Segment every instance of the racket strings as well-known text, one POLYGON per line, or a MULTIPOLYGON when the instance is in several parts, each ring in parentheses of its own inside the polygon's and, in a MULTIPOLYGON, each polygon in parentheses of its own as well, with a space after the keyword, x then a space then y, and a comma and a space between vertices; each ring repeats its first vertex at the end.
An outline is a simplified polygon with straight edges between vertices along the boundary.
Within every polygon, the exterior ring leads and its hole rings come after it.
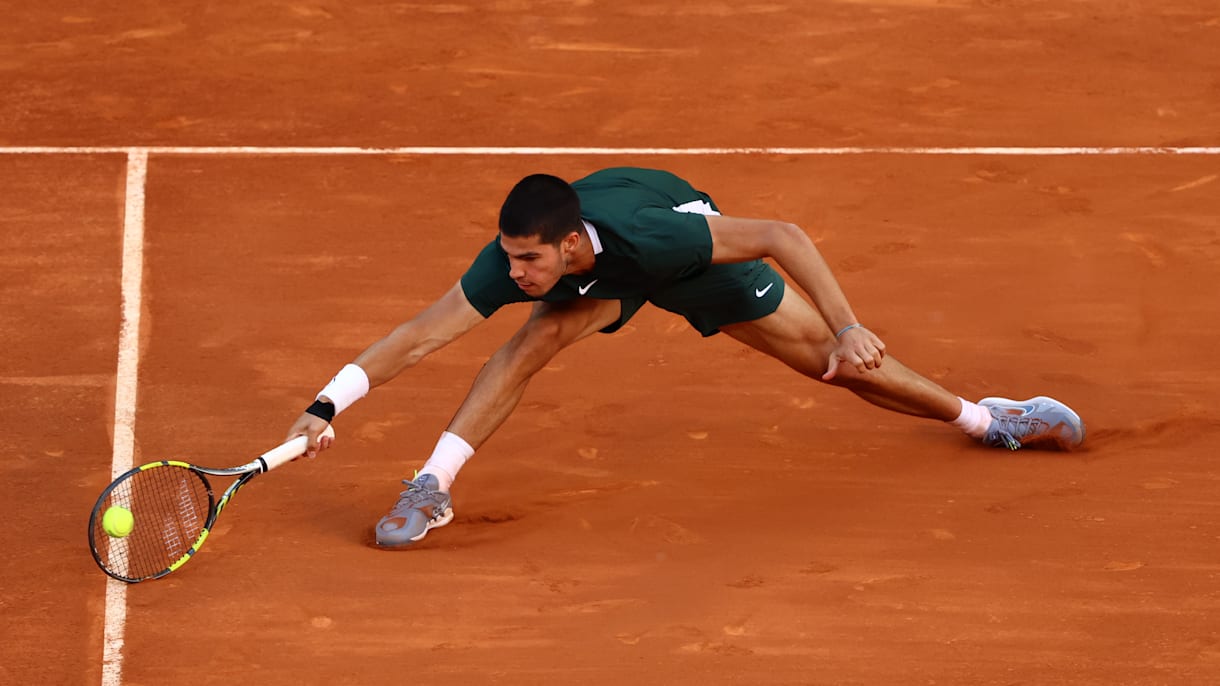
POLYGON ((212 497, 208 484, 200 474, 179 465, 161 465, 136 472, 113 488, 100 511, 117 505, 131 511, 135 523, 131 533, 121 538, 111 537, 101 530, 100 518, 96 525, 95 540, 99 542, 99 555, 102 562, 110 571, 129 579, 147 578, 167 570, 190 551, 207 525, 212 505, 212 497))

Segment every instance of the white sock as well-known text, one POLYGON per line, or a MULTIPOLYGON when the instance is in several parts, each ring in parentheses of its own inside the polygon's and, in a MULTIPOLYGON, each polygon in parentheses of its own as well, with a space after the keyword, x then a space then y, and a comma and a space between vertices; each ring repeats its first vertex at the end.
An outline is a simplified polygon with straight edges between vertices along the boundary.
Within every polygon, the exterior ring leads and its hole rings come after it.
POLYGON ((445 431, 441 436, 431 456, 419 471, 420 474, 433 474, 439 482, 439 490, 448 492, 459 471, 468 459, 473 456, 475 451, 465 440, 455 434, 445 431))
POLYGON ((992 421, 992 416, 987 408, 959 397, 962 406, 962 410, 959 416, 951 422, 953 426, 959 428, 969 436, 980 439, 984 437, 992 421))

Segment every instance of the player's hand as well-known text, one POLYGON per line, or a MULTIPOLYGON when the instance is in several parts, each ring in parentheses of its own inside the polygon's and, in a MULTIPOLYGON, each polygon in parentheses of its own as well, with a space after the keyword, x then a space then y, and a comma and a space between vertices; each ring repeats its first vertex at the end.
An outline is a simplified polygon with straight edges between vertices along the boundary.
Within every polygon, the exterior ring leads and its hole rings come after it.
POLYGON ((287 435, 287 440, 303 435, 308 437, 308 441, 305 456, 311 459, 315 457, 319 451, 329 448, 334 439, 328 436, 319 438, 321 433, 330 425, 324 419, 308 413, 303 413, 289 431, 287 435))
POLYGON ((872 332, 862 327, 856 327, 844 332, 835 349, 829 356, 828 368, 821 380, 828 381, 836 377, 841 363, 853 366, 861 373, 880 367, 885 356, 886 345, 872 332))

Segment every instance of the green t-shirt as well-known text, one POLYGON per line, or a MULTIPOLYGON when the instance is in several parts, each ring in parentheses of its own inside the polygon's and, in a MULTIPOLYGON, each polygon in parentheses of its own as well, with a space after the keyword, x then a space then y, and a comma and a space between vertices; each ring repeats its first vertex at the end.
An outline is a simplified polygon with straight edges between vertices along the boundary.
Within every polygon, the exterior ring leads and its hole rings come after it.
POLYGON ((705 215, 716 211, 711 198, 670 172, 637 168, 614 168, 598 171, 572 184, 580 200, 582 218, 594 229, 589 233, 595 249, 595 265, 589 273, 565 276, 540 299, 525 294, 509 276, 509 262, 496 237, 479 254, 460 282, 468 301, 486 318, 505 304, 537 300, 560 301, 583 297, 606 299, 642 297, 702 274, 711 263, 712 243, 705 215))

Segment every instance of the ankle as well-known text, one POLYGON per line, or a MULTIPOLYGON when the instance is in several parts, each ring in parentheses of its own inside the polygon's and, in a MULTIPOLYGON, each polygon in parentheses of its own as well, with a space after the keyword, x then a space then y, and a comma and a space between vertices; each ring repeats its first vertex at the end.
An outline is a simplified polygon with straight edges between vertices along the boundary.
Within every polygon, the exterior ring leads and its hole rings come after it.
POLYGON ((987 408, 959 397, 962 408, 958 417, 952 421, 952 425, 960 429, 969 436, 980 439, 985 436, 992 422, 992 417, 990 412, 987 408))
POLYGON ((473 456, 474 450, 466 441, 456 434, 446 431, 441 436, 431 456, 418 472, 422 474, 433 474, 440 484, 439 490, 447 492, 461 469, 469 458, 473 456))
POLYGON ((449 491, 455 478, 443 469, 438 468, 434 465, 426 465, 419 470, 416 478, 422 475, 432 475, 437 481, 437 491, 444 492, 449 491))

